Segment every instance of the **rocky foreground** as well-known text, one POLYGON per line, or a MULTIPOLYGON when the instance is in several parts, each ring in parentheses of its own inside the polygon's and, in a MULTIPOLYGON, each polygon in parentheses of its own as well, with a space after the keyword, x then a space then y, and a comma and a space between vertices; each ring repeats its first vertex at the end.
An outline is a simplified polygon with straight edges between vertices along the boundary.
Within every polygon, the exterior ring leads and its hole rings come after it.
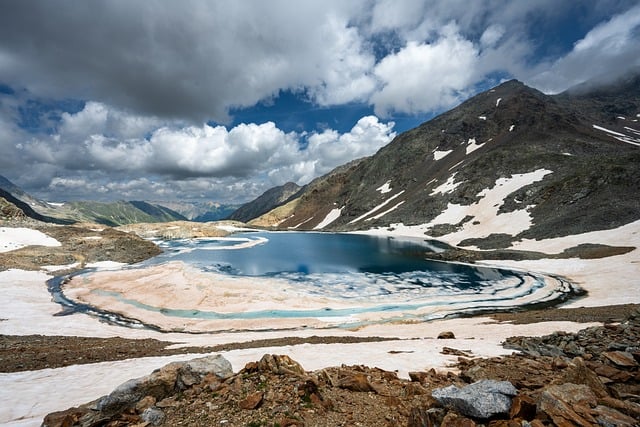
POLYGON ((265 355, 260 361, 249 363, 240 372, 232 373, 230 363, 218 355, 168 365, 147 376, 126 382, 107 396, 83 406, 47 415, 44 426, 123 426, 127 425, 254 426, 540 426, 640 426, 640 310, 636 310, 623 321, 585 329, 575 334, 559 332, 540 338, 516 337, 508 339, 504 346, 520 351, 509 356, 489 359, 475 359, 463 349, 446 348, 442 350, 458 356, 459 373, 411 372, 409 380, 397 378, 396 373, 363 366, 343 366, 308 372, 287 356, 265 355))

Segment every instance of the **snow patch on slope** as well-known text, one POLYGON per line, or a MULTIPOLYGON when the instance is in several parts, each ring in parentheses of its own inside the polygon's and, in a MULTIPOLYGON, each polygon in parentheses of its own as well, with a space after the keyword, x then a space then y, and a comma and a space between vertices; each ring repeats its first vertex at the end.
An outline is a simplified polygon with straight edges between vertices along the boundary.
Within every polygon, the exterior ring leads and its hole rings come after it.
POLYGON ((438 186, 439 187, 434 188, 430 194, 432 196, 439 193, 444 194, 453 192, 458 186, 462 184, 463 181, 458 182, 454 182, 456 173, 453 173, 447 180, 447 181, 438 186))
POLYGON ((478 149, 482 147, 485 143, 478 144, 475 138, 470 138, 467 143, 466 152, 467 155, 478 149))
POLYGON ((485 189, 477 194, 482 198, 477 202, 467 206, 450 203, 444 211, 430 222, 425 224, 408 226, 401 223, 391 224, 388 228, 394 229, 394 233, 400 235, 424 237, 434 225, 450 224, 456 225, 469 215, 473 217, 472 221, 467 221, 459 231, 436 237, 437 239, 456 246, 462 241, 469 238, 482 238, 494 233, 501 233, 515 235, 528 229, 531 225, 531 217, 528 211, 532 206, 528 206, 523 209, 507 213, 498 214, 498 209, 508 195, 527 185, 541 180, 552 171, 543 169, 523 174, 516 174, 508 178, 499 178, 492 188, 485 189))
POLYGON ((381 218, 383 216, 391 212, 396 209, 404 203, 405 203, 405 201, 401 201, 392 207, 370 218, 366 219, 366 221, 369 221, 381 218))
POLYGON ((502 99, 503 98, 498 98, 496 102, 496 107, 498 107, 502 99))
POLYGON ((481 197, 479 201, 468 206, 449 204, 448 208, 432 221, 429 225, 448 224, 457 224, 468 216, 473 216, 473 220, 465 223, 461 230, 441 237, 446 242, 457 245, 462 241, 469 238, 483 238, 495 233, 514 235, 526 230, 531 226, 531 217, 528 211, 531 206, 511 212, 498 214, 499 208, 508 195, 527 185, 541 180, 552 171, 544 169, 539 169, 533 172, 522 174, 516 174, 508 178, 499 178, 493 187, 486 189, 477 194, 481 197))
POLYGON ((437 161, 445 157, 452 152, 453 152, 453 150, 449 150, 443 151, 437 150, 433 152, 434 160, 437 161))
POLYGON ((405 190, 403 190, 398 193, 383 202, 372 209, 368 211, 364 214, 349 222, 349 224, 352 224, 361 220, 371 215, 392 201, 405 192, 405 190))
POLYGON ((55 239, 37 230, 26 228, 20 228, 0 227, 0 252, 6 252, 32 245, 55 247, 61 246, 61 243, 55 239))
POLYGON ((386 182, 384 182, 386 183, 376 189, 376 191, 378 191, 382 194, 388 193, 388 192, 392 191, 392 187, 391 189, 390 184, 391 181, 390 180, 386 182))
POLYGON ((314 227, 314 230, 322 229, 333 222, 338 219, 341 215, 342 209, 345 207, 340 207, 342 208, 332 209, 327 215, 319 224, 314 227))

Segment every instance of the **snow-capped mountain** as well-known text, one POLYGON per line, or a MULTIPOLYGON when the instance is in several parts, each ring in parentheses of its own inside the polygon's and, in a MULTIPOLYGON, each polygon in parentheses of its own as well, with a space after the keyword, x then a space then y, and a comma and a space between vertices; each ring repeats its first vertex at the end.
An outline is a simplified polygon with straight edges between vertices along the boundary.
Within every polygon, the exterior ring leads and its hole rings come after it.
POLYGON ((277 222, 270 224, 282 229, 310 230, 317 229, 337 231, 408 226, 426 235, 441 238, 457 245, 475 245, 481 247, 503 247, 515 240, 530 238, 548 238, 616 227, 640 219, 640 76, 636 75, 614 85, 593 87, 586 84, 555 96, 548 96, 513 79, 474 97, 455 108, 399 136, 373 156, 333 172, 320 179, 280 209, 277 222))

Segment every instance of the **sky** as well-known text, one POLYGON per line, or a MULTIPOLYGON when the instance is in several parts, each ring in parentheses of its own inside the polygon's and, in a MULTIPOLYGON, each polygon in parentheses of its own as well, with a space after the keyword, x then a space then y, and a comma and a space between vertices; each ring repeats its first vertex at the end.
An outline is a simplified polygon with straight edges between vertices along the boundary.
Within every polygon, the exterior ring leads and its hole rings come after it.
POLYGON ((0 174, 34 195, 52 202, 76 200, 197 200, 233 204, 247 202, 272 187, 291 181, 302 185, 353 159, 372 155, 399 134, 459 104, 471 96, 513 77, 546 93, 557 93, 592 78, 614 78, 640 66, 640 2, 624 0, 441 0, 236 0, 138 0, 0 0, 0 174))

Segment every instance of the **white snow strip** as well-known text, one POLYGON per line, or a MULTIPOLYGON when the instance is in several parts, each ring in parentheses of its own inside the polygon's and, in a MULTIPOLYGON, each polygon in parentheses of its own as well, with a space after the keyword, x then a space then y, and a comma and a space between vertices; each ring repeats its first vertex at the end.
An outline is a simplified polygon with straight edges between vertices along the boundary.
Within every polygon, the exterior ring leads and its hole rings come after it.
MULTIPOLYGON (((640 146, 640 138, 635 138, 622 133, 611 130, 594 124, 593 127, 598 130, 604 131, 612 137, 622 142, 637 146, 640 146)), ((625 129, 628 129, 637 134, 640 134, 639 132, 631 128, 625 127, 625 129)))
POLYGON ((445 194, 453 192, 457 187, 463 183, 463 181, 456 183, 454 182, 456 173, 453 173, 446 181, 437 187, 433 189, 430 195, 435 195, 439 193, 441 194, 445 194))
POLYGON ((570 153, 568 152, 564 152, 560 154, 563 154, 561 155, 570 156, 574 156, 570 153))
POLYGON ((478 149, 482 147, 485 143, 478 144, 475 138, 471 138, 468 140, 468 144, 466 148, 466 153, 467 155, 478 149))
POLYGON ((640 135, 640 130, 635 129, 627 126, 626 126, 623 128, 633 133, 640 135))
POLYGON ((94 268, 98 270, 117 270, 128 264, 124 263, 117 262, 111 261, 101 261, 99 262, 92 263, 86 264, 87 269, 88 268, 94 268))
POLYGON ((56 247, 61 246, 61 243, 55 239, 37 230, 26 228, 20 228, 0 227, 0 252, 6 252, 32 245, 52 247, 56 247))
POLYGON ((434 160, 437 161, 445 157, 453 151, 454 150, 449 150, 443 151, 437 150, 433 152, 434 160))
POLYGON ((340 207, 342 208, 332 209, 327 215, 319 224, 314 227, 314 230, 322 229, 336 220, 340 217, 341 213, 341 212, 344 207, 340 207))
POLYGON ((303 225, 304 224, 312 220, 315 216, 313 216, 309 218, 296 225, 292 227, 289 227, 289 229, 296 229, 303 225))
POLYGON ((394 195, 380 204, 375 207, 364 214, 349 222, 349 224, 352 224, 361 220, 369 216, 377 211, 405 192, 405 190, 403 190, 398 193, 394 195))
POLYGON ((388 193, 388 192, 392 191, 390 184, 391 181, 389 180, 384 184, 376 189, 376 191, 378 191, 382 194, 388 193))
POLYGON ((465 161, 463 160, 459 162, 454 165, 448 169, 450 171, 454 169, 458 166, 462 164, 465 161))
POLYGON ((496 107, 498 107, 502 99, 503 98, 498 98, 496 102, 496 107))
POLYGON ((77 262, 74 263, 65 265, 54 265, 42 266, 41 269, 46 271, 49 272, 53 272, 61 270, 66 270, 78 267, 81 265, 77 262))
POLYGON ((478 116, 478 119, 485 121, 487 120, 487 117, 485 116, 478 116))
POLYGON ((592 127, 598 130, 603 131, 612 135, 623 137, 627 136, 626 135, 609 129, 593 124, 592 127))
POLYGON ((618 116, 615 118, 622 120, 626 120, 626 118, 622 116, 618 116))
POLYGON ((396 209, 404 203, 405 203, 405 201, 401 201, 395 205, 387 210, 372 217, 367 219, 366 221, 368 221, 378 219, 387 214, 391 212, 396 209))
POLYGON ((239 232, 244 232, 259 231, 258 229, 247 227, 238 226, 230 224, 216 224, 215 226, 219 229, 230 233, 239 232))
POLYGON ((48 205, 57 207, 61 207, 65 205, 65 203, 55 202, 46 202, 48 205))
POLYGON ((509 132, 511 132, 515 129, 515 125, 511 125, 509 128, 509 132))

